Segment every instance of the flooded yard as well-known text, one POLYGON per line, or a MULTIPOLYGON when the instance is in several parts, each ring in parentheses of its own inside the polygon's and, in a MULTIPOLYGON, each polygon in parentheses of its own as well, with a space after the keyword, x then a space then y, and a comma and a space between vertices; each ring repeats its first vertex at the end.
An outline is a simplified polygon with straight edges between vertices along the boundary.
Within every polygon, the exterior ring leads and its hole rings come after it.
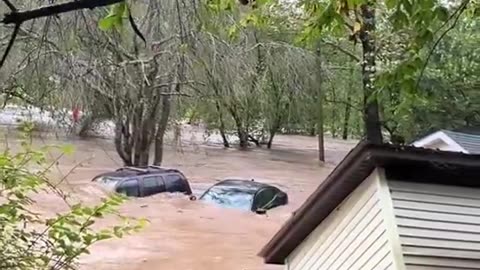
MULTIPOLYGON (((195 194, 199 195, 209 186, 222 178, 231 177, 251 178, 278 186, 289 194, 289 205, 271 210, 265 215, 219 208, 199 201, 190 201, 186 196, 171 194, 162 194, 146 198, 130 199, 121 209, 123 214, 146 218, 151 222, 142 232, 119 239, 108 240, 92 247, 90 255, 82 257, 80 269, 152 270, 156 269, 209 270, 223 269, 240 270, 267 269, 282 269, 282 267, 266 266, 257 255, 261 248, 327 175, 332 169, 354 145, 354 141, 326 140, 326 150, 327 162, 322 167, 317 161, 316 138, 299 136, 278 136, 273 150, 255 149, 244 151, 204 145, 197 143, 188 135, 181 149, 171 146, 167 147, 163 166, 180 169, 188 177, 195 194)), ((34 145, 71 143, 77 149, 73 155, 60 158, 57 165, 52 168, 52 178, 63 179, 62 188, 69 191, 72 197, 88 203, 103 195, 90 181, 95 175, 118 167, 121 163, 110 140, 100 139, 78 140, 63 140, 34 138, 34 145)), ((54 195, 44 194, 35 197, 40 211, 51 214, 65 209, 64 203, 54 195)), ((15 137, 7 136, 9 148, 18 144, 15 137)), ((52 153, 52 160, 57 155, 52 153)))

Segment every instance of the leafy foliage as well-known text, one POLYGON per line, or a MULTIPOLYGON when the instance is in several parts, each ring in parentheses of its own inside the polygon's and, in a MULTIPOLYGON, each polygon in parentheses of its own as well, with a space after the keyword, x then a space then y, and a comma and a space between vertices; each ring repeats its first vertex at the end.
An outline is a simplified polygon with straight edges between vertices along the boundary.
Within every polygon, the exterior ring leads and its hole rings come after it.
POLYGON ((61 31, 46 31, 36 25, 30 33, 20 33, 24 47, 17 53, 19 65, 8 65, 8 72, 2 73, 2 88, 39 106, 69 107, 79 101, 92 119, 113 120, 126 126, 137 108, 137 115, 146 115, 149 107, 159 111, 165 107, 150 96, 171 97, 171 114, 167 121, 171 124, 186 119, 205 123, 209 132, 216 131, 255 142, 268 141, 270 131, 316 135, 319 122, 323 123, 325 133, 346 138, 363 136, 364 103, 374 99, 378 101, 383 131, 391 137, 403 137, 405 142, 434 129, 478 125, 478 53, 474 44, 478 44, 478 1, 400 0, 369 1, 365 0, 304 0, 297 2, 274 0, 250 1, 219 0, 194 1, 170 0, 159 3, 153 0, 145 2, 123 2, 112 6, 109 11, 93 12, 86 15, 87 26, 76 26, 83 19, 77 14, 62 19, 61 31), (368 22, 362 17, 362 9, 367 4, 375 10, 375 30, 371 36, 376 48, 373 52, 375 66, 363 69, 365 57, 361 37, 368 22), (119 29, 127 15, 130 21, 129 3, 135 9, 136 21, 147 38, 147 48, 139 46, 129 28, 118 31, 97 31, 119 29), (364 70, 373 90, 365 99, 364 70), (324 121, 319 121, 317 114, 320 104, 324 112, 324 121), (149 77, 156 68, 158 73, 149 77))
POLYGON ((0 195, 0 244, 2 248, 0 252, 0 269, 73 269, 79 256, 87 254, 89 249, 94 243, 138 231, 145 225, 145 220, 136 220, 120 216, 117 209, 126 199, 119 195, 113 195, 102 200, 101 204, 94 206, 87 206, 80 204, 71 205, 68 211, 58 214, 51 219, 35 212, 34 207, 36 203, 31 197, 33 193, 50 192, 65 199, 64 194, 46 178, 47 169, 32 174, 32 166, 44 165, 47 159, 46 154, 49 149, 34 150, 26 139, 22 144, 22 150, 15 154, 7 150, 0 155, 0 195), (110 215, 122 217, 123 223, 112 228, 96 228, 95 223, 99 220, 110 215))
POLYGON ((129 14, 128 13, 127 4, 125 1, 111 6, 109 14, 104 18, 103 18, 99 21, 99 25, 100 29, 105 30, 109 30, 113 28, 118 28, 122 26, 123 25, 123 21, 126 17, 127 19, 129 14))

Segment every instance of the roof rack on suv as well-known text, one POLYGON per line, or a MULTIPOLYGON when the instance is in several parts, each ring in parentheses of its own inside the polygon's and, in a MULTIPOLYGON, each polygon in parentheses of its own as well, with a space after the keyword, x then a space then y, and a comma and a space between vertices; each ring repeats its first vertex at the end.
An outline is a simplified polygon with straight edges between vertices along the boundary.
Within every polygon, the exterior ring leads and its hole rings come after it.
POLYGON ((127 166, 117 169, 117 171, 128 171, 135 172, 139 174, 158 173, 178 173, 183 175, 182 172, 176 169, 166 168, 164 168, 160 166, 152 165, 147 165, 149 166, 141 167, 127 166))
POLYGON ((127 167, 123 167, 126 169, 140 172, 144 172, 144 173, 148 172, 148 169, 141 168, 129 166, 125 166, 127 167))
POLYGON ((154 165, 149 165, 148 168, 153 168, 151 169, 158 170, 160 172, 172 172, 181 173, 178 169, 166 168, 160 166, 154 165))

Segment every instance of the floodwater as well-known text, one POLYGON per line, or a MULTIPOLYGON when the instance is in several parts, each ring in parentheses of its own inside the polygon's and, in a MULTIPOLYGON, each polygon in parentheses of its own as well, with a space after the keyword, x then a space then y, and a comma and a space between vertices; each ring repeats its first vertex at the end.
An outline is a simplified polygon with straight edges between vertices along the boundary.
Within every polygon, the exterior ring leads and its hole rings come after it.
MULTIPOLYGON (((289 205, 270 210, 266 215, 257 215, 253 213, 221 208, 198 201, 190 201, 186 196, 171 194, 163 194, 145 198, 131 199, 121 207, 122 214, 147 218, 150 223, 142 232, 119 239, 108 240, 94 245, 90 250, 91 254, 81 257, 79 269, 148 270, 164 269, 201 270, 225 270, 283 269, 282 267, 265 265, 257 254, 263 246, 321 182, 355 143, 326 139, 326 164, 321 165, 317 162, 316 141, 315 137, 291 136, 277 136, 273 150, 259 149, 245 151, 202 145, 197 137, 183 133, 182 146, 167 146, 163 166, 181 169, 189 179, 194 193, 199 194, 218 180, 227 177, 241 177, 269 183, 276 185, 289 194, 289 205)), ((104 194, 89 181, 96 174, 117 168, 120 164, 110 140, 100 139, 79 140, 69 139, 58 140, 51 136, 47 138, 34 138, 34 146, 69 143, 76 147, 73 155, 61 157, 52 168, 52 180, 62 182, 61 187, 71 194, 69 199, 89 203, 97 201, 104 194)), ((66 204, 54 194, 40 194, 35 196, 39 211, 49 215, 66 210, 66 204)), ((12 149, 18 145, 18 140, 12 134, 3 139, 12 149)), ((59 154, 51 152, 51 159, 56 160, 59 154)), ((113 224, 114 220, 106 220, 104 224, 113 224)))

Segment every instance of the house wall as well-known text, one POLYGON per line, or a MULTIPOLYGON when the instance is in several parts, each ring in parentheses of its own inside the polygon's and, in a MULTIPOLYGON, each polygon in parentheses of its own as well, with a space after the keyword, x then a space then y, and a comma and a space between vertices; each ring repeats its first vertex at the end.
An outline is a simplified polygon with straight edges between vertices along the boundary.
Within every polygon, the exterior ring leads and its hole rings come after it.
MULTIPOLYGON (((332 270, 339 269, 351 269, 355 270, 370 269, 384 270, 389 269, 405 269, 397 266, 390 240, 391 233, 388 229, 389 225, 383 205, 382 186, 378 171, 374 171, 371 175, 322 222, 289 256, 286 261, 286 269, 291 270, 328 269, 332 270)), ((387 198, 391 203, 387 186, 386 190, 387 198)), ((389 220, 394 221, 393 211, 389 220)))
POLYGON ((404 261, 408 270, 449 270, 460 269, 469 270, 480 269, 480 188, 467 188, 396 181, 388 181, 391 193, 396 223, 401 242, 404 261))

